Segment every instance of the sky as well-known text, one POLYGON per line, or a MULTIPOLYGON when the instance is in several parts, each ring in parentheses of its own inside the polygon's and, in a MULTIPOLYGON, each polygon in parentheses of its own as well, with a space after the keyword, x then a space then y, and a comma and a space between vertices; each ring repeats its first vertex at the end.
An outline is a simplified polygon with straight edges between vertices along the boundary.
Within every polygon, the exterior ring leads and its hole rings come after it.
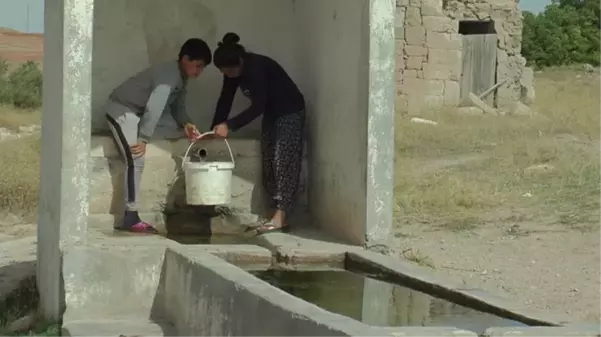
POLYGON ((44 0, 0 0, 0 27, 5 27, 14 29, 25 32, 39 33, 43 32, 44 8, 44 0))
MULTIPOLYGON (((43 33, 44 7, 44 0, 0 0, 0 27, 6 27, 25 32, 38 33, 43 33)), ((546 5, 550 3, 550 0, 520 0, 520 9, 527 10, 536 13, 542 11, 546 5)))
MULTIPOLYGON (((519 5, 521 10, 526 11, 526 10, 531 12, 536 13, 543 11, 546 5, 550 4, 551 0, 520 0, 520 1, 519 5)), ((18 0, 13 0, 16 1, 18 0)))

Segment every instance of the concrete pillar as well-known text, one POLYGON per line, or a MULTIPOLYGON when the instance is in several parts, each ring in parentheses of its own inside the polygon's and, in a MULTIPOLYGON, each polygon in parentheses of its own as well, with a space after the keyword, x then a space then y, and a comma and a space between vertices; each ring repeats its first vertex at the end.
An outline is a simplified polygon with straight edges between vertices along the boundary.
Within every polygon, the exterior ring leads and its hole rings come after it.
POLYGON ((338 0, 320 1, 296 1, 295 12, 299 20, 299 40, 297 52, 304 72, 300 83, 307 100, 308 158, 308 204, 313 222, 346 243, 369 246, 387 239, 392 223, 393 195, 395 72, 395 41, 394 37, 395 21, 395 0, 338 0))
POLYGON ((394 199, 394 136, 396 84, 395 75, 395 18, 396 4, 395 0, 369 0, 369 92, 367 130, 367 170, 365 236, 365 244, 369 245, 385 241, 388 237, 392 227, 394 199))
POLYGON ((43 102, 41 170, 40 177, 37 269, 37 279, 40 296, 40 311, 46 318, 55 320, 60 317, 64 301, 64 292, 62 279, 62 258, 65 251, 74 246, 85 242, 87 227, 88 205, 88 161, 90 150, 91 108, 91 80, 93 0, 54 0, 45 2, 45 27, 43 102))

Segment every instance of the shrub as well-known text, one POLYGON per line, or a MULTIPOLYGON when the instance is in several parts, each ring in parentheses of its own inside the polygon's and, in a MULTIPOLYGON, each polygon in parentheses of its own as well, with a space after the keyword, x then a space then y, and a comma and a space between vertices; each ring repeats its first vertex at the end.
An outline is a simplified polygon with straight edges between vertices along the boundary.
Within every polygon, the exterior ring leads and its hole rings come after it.
POLYGON ((522 53, 531 65, 539 68, 544 67, 587 63, 596 66, 600 64, 600 7, 598 0, 552 0, 551 4, 547 6, 543 12, 535 15, 529 12, 524 12, 522 48, 522 53))
POLYGON ((28 61, 9 74, 9 83, 12 93, 12 104, 19 108, 39 108, 42 104, 42 93, 43 75, 38 65, 32 61, 28 61))
POLYGON ((29 61, 21 65, 12 71, 10 71, 7 62, 0 60, 0 104, 14 105, 15 107, 29 109, 39 108, 42 104, 42 94, 43 74, 37 63, 29 61))
POLYGON ((8 63, 5 61, 0 59, 0 104, 12 104, 12 96, 11 94, 7 76, 8 76, 8 63))

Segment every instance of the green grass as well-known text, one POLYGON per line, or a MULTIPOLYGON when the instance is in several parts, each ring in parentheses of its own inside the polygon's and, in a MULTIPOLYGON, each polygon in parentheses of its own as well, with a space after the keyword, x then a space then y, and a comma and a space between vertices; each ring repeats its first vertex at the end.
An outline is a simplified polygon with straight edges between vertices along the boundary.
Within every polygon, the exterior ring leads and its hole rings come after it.
POLYGON ((34 278, 30 278, 23 281, 19 288, 12 294, 7 297, 0 305, 0 335, 5 336, 21 336, 25 335, 32 336, 56 336, 60 335, 60 325, 56 323, 41 320, 36 323, 34 329, 25 333, 17 333, 13 332, 8 329, 9 325, 16 320, 36 310, 39 300, 34 278))
POLYGON ((451 111, 430 111, 419 115, 439 122, 438 126, 411 124, 408 116, 398 117, 396 147, 396 215, 400 223, 421 223, 453 230, 471 230, 489 222, 500 221, 521 212, 533 217, 553 215, 558 222, 573 228, 588 230, 598 228, 600 180, 599 141, 599 94, 600 90, 598 73, 589 74, 568 69, 550 69, 536 75, 537 103, 534 109, 539 114, 533 117, 507 116, 464 116, 451 111), (548 170, 536 169, 537 165, 547 165, 548 170))
POLYGON ((40 155, 40 134, 24 137, 24 138, 11 140, 0 142, 0 161, 2 164, 3 170, 0 176, 0 209, 6 211, 21 215, 30 216, 34 214, 37 208, 38 200, 39 169, 40 155))
POLYGON ((55 324, 43 324, 38 327, 33 331, 27 333, 21 334, 9 334, 6 336, 17 337, 60 337, 60 328, 55 324))
POLYGON ((25 109, 20 109, 16 108, 6 105, 0 105, 0 127, 8 129, 13 131, 17 131, 20 126, 35 125, 33 124, 39 125, 41 122, 41 110, 25 109))
POLYGON ((0 303, 0 327, 5 327, 13 321, 21 317, 34 309, 38 299, 36 287, 34 278, 29 278, 24 280, 17 290, 13 293, 6 297, 4 301, 0 303))

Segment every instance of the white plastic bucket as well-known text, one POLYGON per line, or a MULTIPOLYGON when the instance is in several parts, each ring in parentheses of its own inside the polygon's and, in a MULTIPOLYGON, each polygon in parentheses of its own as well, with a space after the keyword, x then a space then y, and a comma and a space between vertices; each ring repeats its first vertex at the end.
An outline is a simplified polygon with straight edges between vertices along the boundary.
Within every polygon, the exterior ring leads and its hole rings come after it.
POLYGON ((186 202, 190 205, 222 205, 229 204, 231 200, 231 187, 232 173, 235 166, 234 157, 228 141, 224 139, 229 151, 231 162, 190 162, 188 155, 190 150, 196 143, 192 142, 187 149, 182 162, 182 166, 185 176, 186 202))

